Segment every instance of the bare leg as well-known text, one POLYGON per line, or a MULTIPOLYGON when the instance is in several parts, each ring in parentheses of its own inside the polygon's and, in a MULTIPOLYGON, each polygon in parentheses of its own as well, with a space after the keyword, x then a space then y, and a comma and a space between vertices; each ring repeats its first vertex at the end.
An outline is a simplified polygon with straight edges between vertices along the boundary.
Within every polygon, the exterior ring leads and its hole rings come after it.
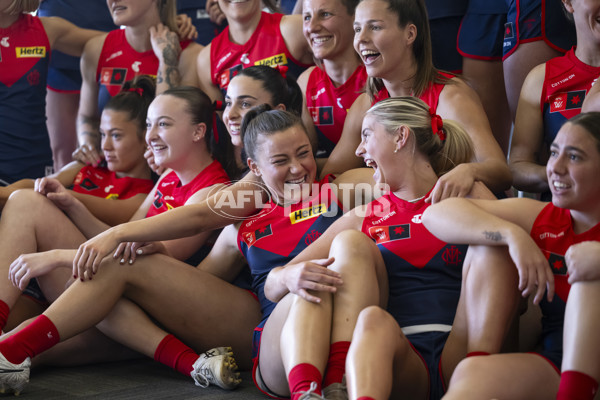
POLYGON ((566 308, 564 326, 562 371, 577 371, 585 373, 600 382, 600 349, 598 345, 598 332, 600 328, 600 310, 596 306, 600 300, 600 281, 592 281, 590 282, 578 282, 572 285, 569 295, 566 308))
POLYGON ((498 353, 501 349, 503 342, 519 303, 517 271, 506 248, 489 246, 470 246, 463 267, 463 279, 461 295, 452 329, 442 354, 442 370, 447 383, 457 364, 470 352, 476 351, 490 353, 498 353))
POLYGON ((47 92, 46 103, 47 126, 51 144, 54 162, 54 168, 56 172, 65 165, 72 161, 72 153, 77 147, 76 117, 78 112, 79 102, 79 93, 72 93, 58 92, 50 89, 47 92))
POLYGON ((532 354, 515 354, 502 354, 478 357, 473 357, 463 360, 458 366, 451 379, 449 389, 443 399, 448 400, 482 399, 543 400, 555 398, 559 382, 559 375, 549 363, 540 356, 532 354))
POLYGON ((478 94, 490 123, 493 134, 506 156, 508 155, 511 125, 511 117, 506 94, 502 62, 500 61, 489 61, 477 60, 465 57, 463 60, 463 74, 469 84, 478 94))
POLYGON ((7 332, 11 331, 16 328, 23 321, 27 320, 36 316, 40 314, 47 308, 25 296, 20 296, 11 310, 7 323, 4 328, 4 331, 7 332))
MULTIPOLYGON (((43 313, 54 323, 63 341, 97 324, 109 314, 123 295, 132 300, 162 325, 165 331, 156 328, 141 332, 136 326, 131 332, 120 330, 110 335, 125 342, 125 337, 136 338, 137 344, 129 342, 125 343, 146 355, 153 355, 160 340, 170 332, 196 350, 204 350, 223 345, 232 346, 241 366, 247 368, 251 362, 252 331, 261 318, 258 304, 248 292, 225 282, 211 275, 162 254, 139 258, 132 266, 122 266, 115 260, 108 258, 103 261, 99 272, 92 281, 76 282, 43 313)), ((138 314, 136 318, 143 318, 138 314)))
POLYGON ((540 40, 535 42, 521 43, 518 47, 503 63, 504 71, 504 77, 506 85, 506 92, 513 123, 515 119, 517 106, 520 95, 521 88, 526 77, 533 67, 546 62, 550 59, 561 55, 561 53, 548 46, 545 42, 540 40))
MULTIPOLYGON (((12 307, 20 296, 22 292, 8 280, 8 272, 10 264, 20 255, 59 248, 67 249, 76 248, 86 239, 83 235, 63 212, 57 208, 54 204, 43 196, 31 190, 20 190, 12 194, 3 211, 0 221, 0 274, 0 300, 12 307)), ((48 280, 53 275, 57 275, 55 282, 59 282, 63 287, 70 273, 67 269, 50 272, 48 280)))
POLYGON ((329 255, 335 257, 335 261, 329 268, 340 272, 344 283, 337 291, 333 297, 328 294, 316 293, 322 300, 321 304, 310 303, 297 296, 286 296, 285 302, 272 313, 263 331, 260 356, 261 373, 265 382, 270 389, 280 394, 289 394, 287 377, 292 368, 299 364, 307 363, 315 366, 323 373, 328 359, 329 347, 332 342, 350 341, 360 311, 370 305, 384 305, 387 301, 387 277, 384 264, 378 249, 365 235, 357 231, 344 231, 337 235, 332 243, 329 255))
POLYGON ((392 316, 379 307, 369 307, 361 312, 359 317, 350 349, 346 366, 347 379, 350 398, 355 399, 361 396, 367 396, 377 399, 388 399, 392 393, 400 398, 409 399, 425 399, 429 390, 427 370, 420 357, 415 352, 392 316))

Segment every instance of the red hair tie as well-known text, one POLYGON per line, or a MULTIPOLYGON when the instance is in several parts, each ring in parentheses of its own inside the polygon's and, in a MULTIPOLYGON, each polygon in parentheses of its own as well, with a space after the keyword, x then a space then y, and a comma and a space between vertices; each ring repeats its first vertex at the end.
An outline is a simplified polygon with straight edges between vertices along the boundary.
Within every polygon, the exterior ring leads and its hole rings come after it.
POLYGON ((443 122, 442 118, 430 109, 431 121, 431 125, 433 133, 437 135, 440 139, 443 143, 444 142, 446 138, 446 134, 443 130, 443 122))
POLYGON ((141 88, 134 88, 132 87, 128 89, 125 91, 130 92, 136 92, 140 97, 143 96, 144 90, 141 88))
POLYGON ((287 76, 288 67, 283 65, 276 65, 274 68, 279 72, 284 79, 288 78, 287 77, 286 74, 287 76))

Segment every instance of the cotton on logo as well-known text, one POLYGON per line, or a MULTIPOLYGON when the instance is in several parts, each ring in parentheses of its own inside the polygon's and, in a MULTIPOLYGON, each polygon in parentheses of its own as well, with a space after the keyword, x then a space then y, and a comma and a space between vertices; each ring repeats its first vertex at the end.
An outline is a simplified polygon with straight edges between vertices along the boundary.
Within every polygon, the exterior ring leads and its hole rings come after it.
POLYGON ((132 64, 132 68, 134 72, 138 73, 140 70, 140 68, 139 68, 141 64, 141 62, 137 61, 136 61, 132 64))
POLYGON ((0 42, 0 46, 1 45, 4 47, 8 47, 10 46, 8 42, 9 37, 3 37, 0 42))

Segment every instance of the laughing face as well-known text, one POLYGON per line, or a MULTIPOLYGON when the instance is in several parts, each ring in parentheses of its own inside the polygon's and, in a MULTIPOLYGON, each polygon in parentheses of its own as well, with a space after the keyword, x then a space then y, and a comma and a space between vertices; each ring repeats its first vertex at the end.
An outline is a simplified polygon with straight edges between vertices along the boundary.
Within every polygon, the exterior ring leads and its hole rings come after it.
POLYGON ((363 0, 356 8, 354 24, 354 49, 360 55, 369 76, 390 80, 403 75, 398 73, 398 67, 411 64, 414 57, 412 50, 412 44, 416 36, 416 28, 412 23, 403 28, 399 26, 398 15, 390 11, 388 3, 384 0, 363 0))
POLYGON ((257 175, 261 177, 263 181, 270 189, 274 198, 280 204, 294 203, 302 200, 289 194, 311 193, 301 188, 306 184, 312 185, 316 176, 316 165, 309 140, 305 131, 301 126, 295 125, 283 131, 267 135, 259 135, 255 153, 256 160, 249 160, 250 169, 257 175))
POLYGON ((391 183, 386 180, 386 171, 389 171, 391 177, 396 164, 393 161, 394 150, 397 146, 394 136, 387 132, 384 126, 378 122, 375 115, 367 114, 363 120, 361 135, 361 142, 356 151, 356 155, 362 158, 367 166, 374 169, 373 179, 378 183, 391 183))
POLYGON ((600 199, 600 187, 598 176, 600 169, 600 152, 598 148, 598 141, 582 126, 566 122, 559 131, 550 149, 550 156, 546 167, 548 180, 552 195, 552 201, 555 206, 584 212, 598 209, 598 199, 600 199))

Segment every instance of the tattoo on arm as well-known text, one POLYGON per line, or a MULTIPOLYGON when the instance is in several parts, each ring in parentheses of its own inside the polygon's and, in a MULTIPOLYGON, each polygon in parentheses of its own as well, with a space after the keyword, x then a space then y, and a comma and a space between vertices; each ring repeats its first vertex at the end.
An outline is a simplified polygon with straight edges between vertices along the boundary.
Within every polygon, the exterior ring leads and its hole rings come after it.
POLYGON ((496 231, 497 232, 484 231, 483 233, 486 239, 491 240, 497 242, 503 239, 503 238, 500 232, 496 231))

